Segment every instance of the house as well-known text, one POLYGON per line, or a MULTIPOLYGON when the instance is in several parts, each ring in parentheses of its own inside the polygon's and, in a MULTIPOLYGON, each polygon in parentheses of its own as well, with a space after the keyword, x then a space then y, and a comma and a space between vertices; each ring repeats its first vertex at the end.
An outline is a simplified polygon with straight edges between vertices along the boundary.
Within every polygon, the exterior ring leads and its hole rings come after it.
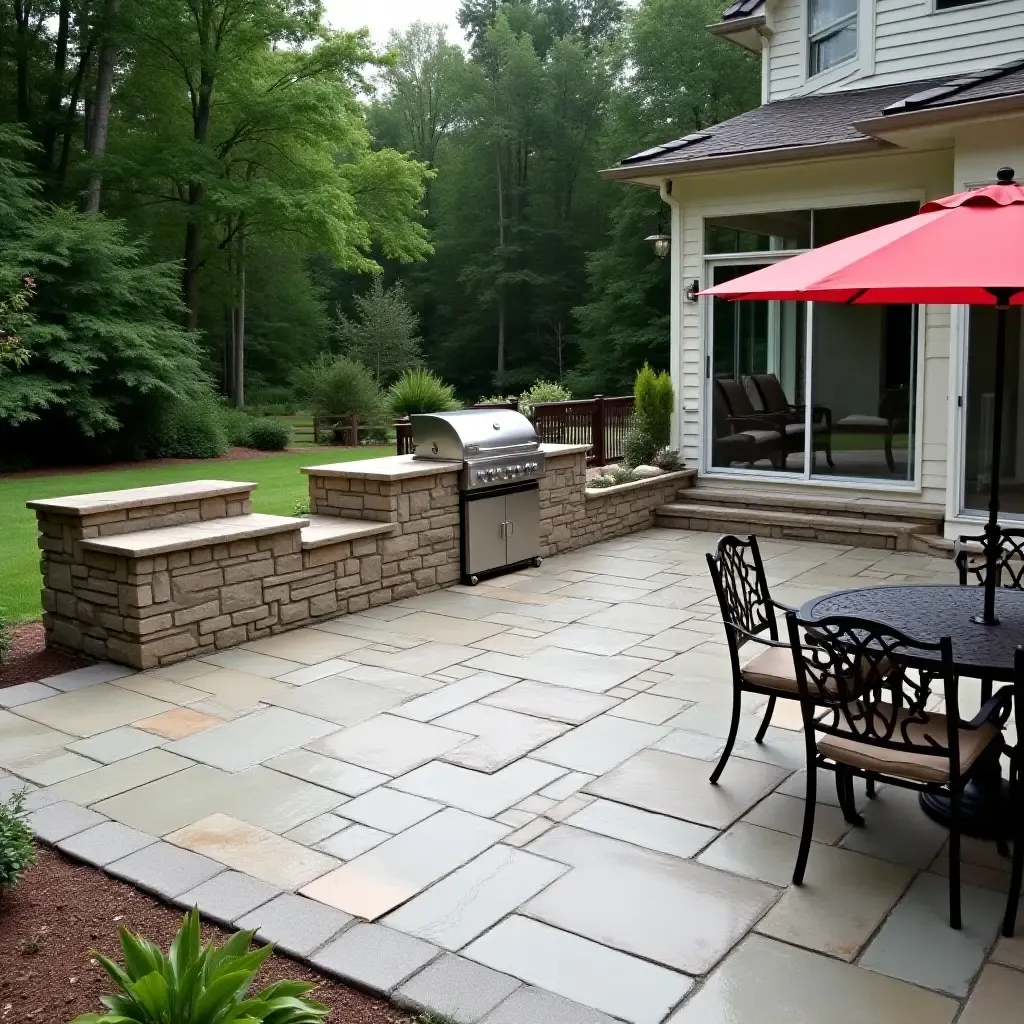
MULTIPOLYGON (((608 177, 659 189, 671 212, 671 364, 677 392, 676 441, 700 481, 720 506, 757 500, 777 509, 807 512, 869 506, 898 516, 928 518, 948 537, 975 530, 988 505, 993 384, 993 311, 955 307, 856 307, 770 302, 729 303, 697 297, 694 292, 810 248, 913 213, 924 200, 993 182, 1000 166, 1015 166, 1024 179, 1024 0, 737 0, 709 31, 759 54, 762 64, 762 106, 736 118, 634 155, 604 173, 608 177)), ((1020 312, 1012 316, 1008 353, 1007 408, 1003 448, 1004 510, 1009 518, 1024 516, 1024 354, 1020 312)))

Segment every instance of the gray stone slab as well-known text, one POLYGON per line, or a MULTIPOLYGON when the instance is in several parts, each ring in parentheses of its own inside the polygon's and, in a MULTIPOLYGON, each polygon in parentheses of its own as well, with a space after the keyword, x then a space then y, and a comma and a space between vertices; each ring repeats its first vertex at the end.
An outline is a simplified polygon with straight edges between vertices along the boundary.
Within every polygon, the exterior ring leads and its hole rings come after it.
POLYGON ((105 821, 93 827, 63 839, 57 844, 61 851, 85 862, 100 867, 110 864, 157 842, 158 838, 113 821, 105 821))
POLYGON ((311 958, 313 964, 344 980, 375 992, 387 995, 436 957, 440 951, 431 944, 377 924, 358 923, 311 958))
POLYGON ((272 944, 281 951, 299 957, 305 957, 336 935, 353 920, 351 915, 313 900, 289 893, 283 894, 232 922, 236 928, 255 930, 257 939, 272 944))
POLYGON ((482 1020, 484 1024, 558 1024, 617 1024, 612 1018, 591 1008, 541 989, 525 986, 517 990, 482 1020))
POLYGON ((163 898, 172 899, 195 887, 224 870, 224 865, 208 858, 161 841, 136 852, 107 866, 108 873, 132 883, 163 898))
POLYGON ((28 817, 28 823, 39 840, 49 843, 56 843, 71 836, 108 820, 105 816, 67 801, 58 801, 33 811, 28 817))
POLYGON ((6 801, 15 793, 25 789, 30 794, 37 791, 35 786, 14 775, 0 769, 0 801, 6 801))
POLYGON ((123 666, 107 662, 102 662, 41 680, 45 685, 62 692, 68 692, 100 683, 108 682, 135 674, 136 670, 123 666))
POLYGON ((455 1024, 475 1024, 522 985, 518 980, 453 954, 446 954, 409 979, 395 994, 392 1000, 399 1006, 420 1012, 426 1011, 441 1015, 455 1024))
POLYGON ((974 976, 981 967, 987 950, 995 940, 1005 905, 1005 895, 967 885, 961 886, 962 928, 958 932, 951 929, 948 922, 948 880, 928 873, 918 876, 865 952, 860 963, 862 967, 927 988, 946 992, 959 997, 966 996, 974 976))
POLYGON ((53 688, 37 682, 30 682, 0 689, 0 708, 11 708, 56 695, 59 691, 53 688))
POLYGON ((281 890, 269 883, 239 871, 224 871, 198 886, 184 893, 175 900, 178 904, 187 907, 197 906, 203 916, 227 927, 237 919, 261 906, 281 894, 281 890))

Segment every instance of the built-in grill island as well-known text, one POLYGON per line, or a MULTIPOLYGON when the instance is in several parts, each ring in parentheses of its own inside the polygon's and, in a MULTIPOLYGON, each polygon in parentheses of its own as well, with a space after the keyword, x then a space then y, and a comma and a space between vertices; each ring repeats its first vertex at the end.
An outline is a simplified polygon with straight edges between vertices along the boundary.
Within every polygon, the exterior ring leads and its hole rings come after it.
POLYGON ((545 471, 545 460, 537 434, 528 419, 516 411, 502 408, 485 408, 411 416, 414 456, 418 460, 460 461, 464 464, 460 475, 461 573, 463 582, 475 585, 481 578, 540 562, 539 518, 539 482, 545 471))

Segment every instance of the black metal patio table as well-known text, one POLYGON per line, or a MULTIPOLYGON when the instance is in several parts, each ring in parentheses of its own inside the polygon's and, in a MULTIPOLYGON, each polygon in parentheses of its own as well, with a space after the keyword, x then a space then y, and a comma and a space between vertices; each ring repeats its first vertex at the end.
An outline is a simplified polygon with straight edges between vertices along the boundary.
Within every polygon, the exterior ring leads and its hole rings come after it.
MULTIPOLYGON (((973 620, 983 610, 984 588, 952 585, 885 585, 835 592, 807 601, 800 609, 800 618, 811 620, 834 615, 849 615, 884 623, 912 637, 933 642, 944 636, 951 636, 956 674, 982 680, 984 700, 992 682, 1012 682, 1016 647, 1024 644, 1024 591, 997 588, 995 606, 998 623, 990 626, 973 620)), ((965 788, 961 806, 961 826, 963 833, 983 838, 1005 837, 1009 828, 1007 796, 998 759, 994 759, 990 770, 980 772, 965 788)), ((921 793, 921 806, 931 818, 948 825, 948 800, 940 795, 921 793)), ((939 653, 923 651, 910 662, 920 669, 939 668, 939 653)))

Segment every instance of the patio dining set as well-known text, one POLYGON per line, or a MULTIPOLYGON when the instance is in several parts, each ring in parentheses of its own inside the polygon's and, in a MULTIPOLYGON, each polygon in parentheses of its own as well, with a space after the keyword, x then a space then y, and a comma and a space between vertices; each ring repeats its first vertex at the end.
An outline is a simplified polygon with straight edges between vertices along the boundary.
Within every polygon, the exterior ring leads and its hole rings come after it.
POLYGON ((1008 744, 1003 732, 1012 714, 1018 724, 1024 721, 1024 570, 1024 531, 1004 531, 997 564, 996 625, 986 621, 982 612, 991 560, 976 538, 963 538, 955 550, 961 585, 895 585, 844 591, 813 599, 797 611, 771 598, 756 537, 723 536, 708 560, 725 627, 733 675, 732 717, 727 742, 709 781, 716 785, 725 771, 736 739, 744 692, 769 698, 755 742, 762 743, 779 699, 800 703, 807 762, 804 819, 792 882, 801 886, 810 852, 820 769, 834 772, 839 807, 850 825, 864 826, 854 802, 853 778, 863 778, 870 799, 880 784, 918 790, 923 811, 949 828, 949 923, 960 930, 960 841, 962 833, 995 840, 1000 853, 1013 859, 1002 934, 1013 935, 1024 866, 1024 746, 1008 744), (980 709, 970 718, 961 706, 961 683, 967 679, 980 679, 980 709), (1009 786, 1003 784, 1001 757, 1009 759, 1009 786))

